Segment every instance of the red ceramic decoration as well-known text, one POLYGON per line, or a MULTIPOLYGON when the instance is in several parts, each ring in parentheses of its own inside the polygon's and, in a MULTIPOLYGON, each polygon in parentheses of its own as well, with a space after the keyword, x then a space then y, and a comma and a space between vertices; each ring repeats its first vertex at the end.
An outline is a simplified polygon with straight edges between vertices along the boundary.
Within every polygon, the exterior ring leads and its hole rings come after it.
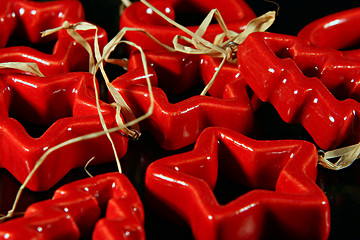
MULTIPOLYGON (((0 166, 9 170, 19 181, 23 182, 33 168, 36 162, 46 150, 69 139, 102 130, 96 106, 92 75, 88 73, 68 73, 44 78, 21 75, 1 75, 0 128, 1 135, 0 166), (48 128, 41 136, 31 137, 21 123, 35 127, 41 125, 48 128)), ((71 169, 77 167, 83 167, 91 158, 95 157, 93 163, 100 163, 114 161, 113 150, 106 136, 75 143, 51 153, 40 168, 36 172, 27 187, 37 191, 45 190, 51 187, 57 182, 71 169)), ((101 101, 101 107, 106 123, 109 128, 117 126, 115 119, 115 110, 101 101)), ((125 154, 127 147, 127 138, 119 132, 111 134, 116 146, 120 158, 125 154)))
MULTIPOLYGON (((338 56, 342 57, 339 52, 315 48, 308 48, 300 42, 292 46, 294 38, 284 37, 270 33, 254 33, 247 38, 244 43, 238 46, 238 62, 239 68, 249 86, 261 100, 272 103, 284 121, 290 123, 297 122, 301 123, 320 147, 327 150, 334 148, 342 144, 346 145, 359 142, 360 138, 360 120, 357 116, 360 111, 360 106, 358 102, 352 99, 340 101, 335 98, 317 77, 306 77, 298 66, 306 71, 309 66, 316 70, 319 68, 319 76, 324 80, 327 76, 344 76, 344 80, 350 80, 347 84, 351 84, 350 78, 352 69, 346 69, 346 63, 343 71, 332 67, 331 61, 346 62, 346 59, 334 59, 338 56), (330 59, 321 60, 327 55, 330 59), (288 57, 294 55, 294 60, 288 57), (279 36, 281 40, 276 40, 279 36)), ((329 79, 325 85, 333 84, 329 79)), ((358 75, 352 75, 355 81, 358 75)), ((360 66, 354 61, 350 62, 354 64, 360 66)))
MULTIPOLYGON (((71 23, 76 23, 84 20, 84 11, 80 2, 71 0, 44 2, 38 2, 22 0, 0 0, 1 9, 0 12, 0 29, 1 33, 0 40, 0 62, 34 62, 38 64, 39 68, 44 75, 73 71, 84 71, 88 70, 88 63, 89 56, 85 49, 63 30, 56 34, 41 39, 40 32, 49 29, 61 26, 65 20, 71 23), (29 47, 23 46, 6 47, 10 35, 18 35, 24 39, 28 39, 32 43, 42 43, 57 40, 55 45, 51 54, 44 53, 29 47)), ((89 42, 92 47, 93 45, 95 31, 79 31, 83 38, 89 42)), ((102 48, 107 42, 107 37, 106 33, 103 29, 99 28, 99 44, 102 48)), ((1 70, 2 74, 10 70, 1 70)))
MULTIPOLYGON (((199 22, 196 24, 200 25, 201 22, 212 9, 217 8, 220 12, 229 29, 238 32, 242 31, 250 20, 256 17, 253 12, 243 0, 207 1, 209 0, 168 0, 164 1, 154 0, 152 1, 147 1, 170 18, 179 21, 179 18, 186 23, 186 14, 194 21, 194 16, 200 16, 199 22)), ((143 3, 139 2, 135 2, 129 7, 124 10, 120 20, 120 29, 125 27, 138 28, 145 30, 166 45, 172 46, 172 40, 177 35, 184 35, 185 33, 174 27, 165 20, 160 17, 143 3)), ((163 48, 148 38, 144 33, 134 32, 129 32, 125 35, 127 39, 138 44, 144 49, 150 50, 159 49, 163 48)), ((211 24, 204 36, 205 39, 212 40, 218 34, 223 32, 218 24, 211 24)), ((194 33, 197 30, 198 26, 191 26, 187 28, 194 33)))
MULTIPOLYGON (((337 50, 323 47, 317 47, 311 46, 305 41, 296 37, 292 36, 277 34, 259 34, 265 43, 275 54, 278 58, 291 58, 297 66, 308 77, 314 77, 319 78, 324 85, 328 88, 333 95, 339 99, 345 99, 350 97, 358 101, 360 100, 360 88, 358 88, 360 81, 359 73, 360 71, 360 57, 356 61, 356 56, 350 53, 344 56, 344 53, 337 50)), ((265 50, 263 54, 267 54, 269 50, 265 50)))
MULTIPOLYGON (((162 79, 158 79, 152 69, 151 74, 155 104, 153 114, 147 119, 139 124, 150 131, 160 145, 165 149, 173 150, 181 148, 194 142, 203 129, 210 126, 220 126, 230 128, 239 132, 248 133, 252 130, 253 120, 253 110, 246 89, 246 83, 242 80, 235 80, 228 83, 224 89, 221 97, 202 96, 196 95, 176 103, 170 103, 164 91, 156 86, 170 83, 173 78, 171 74, 166 77, 162 79)), ((141 116, 147 111, 150 104, 149 92, 145 80, 142 68, 137 68, 119 77, 112 82, 114 86, 121 94, 134 112, 136 116, 141 116)), ((151 60, 151 64, 157 69, 156 63, 161 62, 164 64, 168 63, 170 69, 186 66, 180 73, 188 69, 195 74, 194 69, 184 64, 184 59, 190 59, 193 57, 187 58, 182 53, 172 53, 154 52, 153 58, 157 57, 157 61, 151 60)), ((173 82, 172 89, 182 88, 181 82, 173 82)), ((140 60, 133 60, 138 62, 137 66, 140 66, 140 60)), ((220 77, 216 80, 222 81, 220 77)))
POLYGON ((144 212, 142 204, 135 190, 128 179, 124 175, 117 173, 109 173, 89 178, 70 183, 56 190, 52 200, 48 200, 32 204, 26 211, 24 217, 9 221, 0 225, 0 237, 4 239, 77 239, 91 236, 92 231, 92 239, 129 239, 138 240, 145 239, 145 235, 143 226, 144 220, 144 212), (101 216, 101 211, 106 209, 106 215, 98 221, 101 216))
POLYGON ((354 31, 354 26, 360 25, 360 8, 355 8, 326 16, 315 21, 306 26, 299 32, 298 37, 305 40, 310 44, 317 47, 338 49, 339 50, 344 50, 340 52, 334 51, 329 51, 327 56, 322 57, 324 62, 326 58, 328 67, 322 71, 340 72, 332 77, 334 82, 338 82, 336 95, 343 99, 347 96, 341 95, 341 91, 345 91, 348 96, 358 101, 360 100, 360 91, 358 88, 360 81, 359 75, 360 69, 360 49, 348 50, 358 46, 360 35, 359 31, 354 31), (344 85, 340 83, 344 81, 344 85))
MULTIPOLYGON (((332 48, 339 49, 344 49, 355 46, 358 46, 360 36, 360 32, 356 30, 356 26, 360 25, 360 8, 356 8, 348 10, 329 15, 319 19, 311 23, 306 26, 299 32, 298 37, 309 41, 312 45, 316 46, 332 48)), ((360 50, 353 50, 351 51, 344 51, 343 53, 346 57, 351 58, 356 58, 358 61, 360 58, 360 50)))
POLYGON ((236 132, 222 128, 207 128, 199 137, 192 151, 164 158, 156 161, 149 166, 146 173, 146 186, 149 196, 151 209, 159 210, 168 215, 172 213, 184 219, 191 227, 195 239, 213 240, 220 239, 327 239, 330 228, 329 204, 325 195, 316 184, 317 164, 318 157, 316 148, 313 144, 298 140, 258 141, 250 139, 236 132), (254 189, 224 205, 220 205, 213 193, 217 181, 218 171, 240 184, 254 189))

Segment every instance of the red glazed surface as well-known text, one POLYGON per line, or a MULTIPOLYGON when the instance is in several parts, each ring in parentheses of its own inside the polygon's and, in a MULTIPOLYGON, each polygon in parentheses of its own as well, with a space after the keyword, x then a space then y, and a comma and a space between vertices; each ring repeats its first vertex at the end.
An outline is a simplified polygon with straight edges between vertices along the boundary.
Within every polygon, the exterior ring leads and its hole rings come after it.
MULTIPOLYGON (((20 75, 1 75, 1 98, 0 113, 1 149, 0 154, 1 160, 0 165, 10 171, 22 183, 33 168, 36 162, 46 150, 69 139, 102 130, 96 107, 92 75, 88 73, 68 73, 45 78, 20 75), (40 137, 30 137, 20 122, 26 122, 37 125, 50 126, 40 137)), ((48 189, 58 181, 72 168, 84 166, 90 158, 95 157, 93 163, 109 162, 114 160, 113 151, 110 143, 106 136, 75 143, 51 153, 43 164, 36 172, 27 187, 33 190, 39 191, 48 189)), ((117 126, 115 120, 115 109, 102 102, 101 107, 108 128, 117 126)), ((111 134, 116 146, 120 158, 125 154, 127 147, 127 138, 119 133, 111 134)))
MULTIPOLYGON (((38 64, 39 68, 44 75, 73 71, 84 71, 88 70, 88 63, 89 56, 85 49, 79 44, 64 30, 61 31, 57 34, 42 38, 40 32, 49 29, 61 26, 65 20, 71 23, 76 23, 84 20, 84 11, 80 2, 71 0, 47 2, 39 2, 20 0, 13 0, 11 1, 1 0, 0 5, 3 6, 0 12, 0 28, 2 34, 0 37, 0 62, 34 62, 38 64), (28 39, 32 43, 42 43, 57 40, 55 45, 51 54, 44 53, 29 47, 21 46, 5 47, 11 34, 21 36, 24 40, 28 39)), ((89 42, 93 47, 95 31, 79 31, 83 38, 89 42)), ((102 48, 107 42, 107 36, 105 31, 99 28, 99 44, 102 48)), ((8 70, 1 70, 2 73, 11 71, 8 70)))
MULTIPOLYGON (((211 1, 203 0, 173 0, 161 1, 156 0, 148 2, 169 17, 174 20, 177 14, 184 13, 190 13, 194 16, 201 14, 201 13, 206 14, 216 7, 220 12, 228 28, 237 32, 241 32, 249 21, 256 17, 253 12, 246 3, 242 0, 211 1)), ((165 20, 164 20, 141 2, 135 2, 129 7, 125 9, 121 17, 120 25, 120 29, 125 27, 138 28, 143 29, 150 33, 158 40, 167 45, 172 46, 172 40, 177 35, 184 35, 184 32, 174 27, 165 20)), ((148 38, 144 33, 130 32, 125 35, 127 39, 140 45, 144 49, 149 50, 162 49, 162 47, 148 38)), ((203 38, 213 41, 211 40, 222 31, 218 24, 211 24, 203 38)), ((197 31, 198 26, 189 26, 188 29, 193 32, 197 31)))
POLYGON ((327 239, 330 228, 329 204, 325 195, 315 183, 318 157, 315 146, 308 142, 296 140, 264 141, 253 140, 231 130, 220 128, 208 128, 199 137, 192 151, 164 158, 154 162, 148 168, 146 174, 146 187, 149 194, 149 203, 152 210, 161 210, 167 215, 180 216, 190 225, 195 239, 275 239, 327 239), (254 189, 223 205, 218 203, 213 193, 217 180, 218 172, 229 177, 241 185, 249 187, 254 189))
POLYGON ((5 239, 77 239, 90 236, 93 230, 92 239, 145 239, 145 235, 143 227, 144 219, 144 212, 142 204, 135 190, 128 179, 124 175, 117 173, 109 173, 90 178, 84 179, 66 185, 56 190, 52 200, 47 200, 33 204, 27 208, 24 217, 9 221, 0 225, 0 236, 5 239), (98 221, 101 216, 101 211, 106 209, 106 215, 98 221))
MULTIPOLYGON (((352 99, 347 99, 343 101, 337 100, 329 91, 318 78, 314 77, 310 78, 304 75, 299 68, 305 68, 309 65, 314 68, 314 62, 316 67, 320 67, 319 76, 324 79, 328 76, 338 76, 343 72, 345 80, 350 80, 349 84, 353 81, 345 78, 351 70, 340 70, 332 68, 331 60, 342 55, 334 50, 312 48, 310 52, 305 51, 303 55, 296 56, 296 51, 301 50, 301 43, 294 45, 295 49, 291 44, 292 38, 285 37, 286 41, 273 41, 279 35, 268 33, 254 33, 249 36, 243 44, 239 45, 238 50, 238 62, 239 68, 249 86, 261 100, 272 103, 284 121, 291 123, 298 122, 302 124, 312 137, 317 144, 323 149, 331 149, 343 144, 348 144, 357 143, 360 139, 359 130, 360 120, 357 116, 360 110, 358 102, 352 99), (287 51, 294 55, 294 60, 290 59, 287 51), (321 75, 321 67, 325 68, 323 77, 321 75), (329 60, 325 60, 321 60, 324 56, 328 56, 329 60), (278 58, 284 55, 284 59, 278 58), (329 55, 323 53, 329 53, 329 55)), ((336 59, 340 62, 346 62, 346 60, 336 59)), ((358 65, 356 61, 351 61, 352 64, 358 65)), ((357 76, 353 75, 354 81, 357 76)), ((330 80, 328 84, 333 84, 330 80)))
MULTIPOLYGON (((227 85, 234 81, 242 81, 246 83, 238 69, 237 64, 233 64, 231 63, 225 62, 223 66, 217 76, 213 84, 210 88, 208 92, 210 96, 221 98, 227 85)), ((209 83, 212 78, 217 70, 222 60, 221 58, 215 58, 205 55, 201 55, 200 60, 200 69, 202 78, 205 85, 209 83)), ((261 105, 261 102, 255 94, 251 90, 251 89, 246 86, 248 96, 250 100, 252 107, 254 111, 258 109, 261 105)))
MULTIPOLYGON (((164 91, 156 86, 163 83, 167 84, 173 79, 172 74, 163 79, 157 78, 152 69, 151 74, 155 104, 153 114, 147 119, 140 123, 145 129, 149 130, 163 148, 170 150, 178 149, 188 145, 194 142, 203 129, 210 126, 218 126, 227 127, 242 133, 248 133, 252 130, 253 120, 253 110, 246 89, 246 83, 241 79, 234 79, 225 86, 221 97, 202 96, 198 95, 189 98, 176 103, 170 103, 167 96, 164 91)), ((142 68, 130 71, 111 82, 121 94, 134 112, 136 116, 141 116, 147 111, 150 104, 150 99, 142 68)), ((168 63, 169 68, 174 68, 174 65, 180 66, 184 66, 184 59, 190 60, 192 57, 184 58, 184 55, 179 53, 168 53, 154 52, 150 61, 154 68, 158 68, 155 63, 162 61, 168 63), (167 60, 172 57, 172 61, 167 60), (154 62, 155 55, 157 60, 154 62)), ((195 74, 199 76, 200 72, 196 73, 193 69, 185 64, 186 68, 182 71, 189 69, 195 74)), ((173 82, 171 89, 176 89, 181 82, 173 82)), ((222 81, 220 75, 217 80, 222 81)), ((204 79, 207 83, 210 79, 204 79)), ((190 61, 189 64, 194 64, 190 61)), ((140 66, 139 61, 137 66, 140 66)))
MULTIPOLYGON (((357 45, 360 37, 360 32, 356 31, 357 27, 360 23, 360 8, 356 8, 348 10, 329 15, 319 19, 311 23, 306 26, 299 32, 298 37, 309 41, 312 45, 316 46, 332 48, 338 49, 342 49, 350 47, 357 45)), ((355 53, 356 59, 360 59, 360 50, 349 51, 354 56, 355 53)), ((347 56, 346 52, 343 53, 347 56)))
POLYGON ((55 1, 43 3, 39 2, 22 0, 1 0, 0 3, 2 7, 0 14, 2 21, 0 21, 0 26, 2 34, 0 40, 0 46, 1 48, 5 47, 8 41, 9 37, 13 34, 19 35, 33 43, 44 42, 48 41, 50 38, 41 38, 40 32, 55 27, 61 26, 64 21, 68 19, 84 19, 84 11, 80 2, 71 0, 55 1))
MULTIPOLYGON (((356 59, 356 53, 355 55, 349 52, 345 55, 340 51, 323 47, 318 47, 310 46, 308 42, 296 37, 292 36, 277 34, 258 34, 257 38, 261 38, 276 56, 282 59, 287 58, 291 58, 300 70, 308 77, 315 77, 320 79, 321 81, 332 94, 339 99, 353 98, 358 101, 360 100, 360 90, 358 87, 360 80, 359 74, 360 70, 360 58, 356 59)), ((269 54, 269 50, 265 48, 263 54, 269 54)))

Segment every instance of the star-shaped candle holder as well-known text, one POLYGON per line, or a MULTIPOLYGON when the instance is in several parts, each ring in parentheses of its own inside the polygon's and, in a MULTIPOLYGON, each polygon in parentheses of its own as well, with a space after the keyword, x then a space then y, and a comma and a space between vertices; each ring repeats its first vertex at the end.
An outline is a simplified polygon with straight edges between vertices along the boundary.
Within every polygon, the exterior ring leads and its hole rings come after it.
POLYGON ((317 164, 318 158, 317 151, 314 145, 308 142, 296 140, 260 141, 253 140, 231 130, 222 128, 206 128, 199 137, 192 151, 170 156, 153 162, 147 169, 145 182, 149 198, 148 204, 155 211, 175 218, 180 217, 190 225, 195 239, 292 239, 327 239, 330 228, 329 204, 325 195, 316 184, 317 164), (220 173, 230 178, 238 184, 253 189, 226 204, 220 204, 213 192, 218 180, 217 178, 220 173))
MULTIPOLYGON (((41 72, 45 75, 74 71, 87 71, 89 67, 89 56, 85 49, 78 43, 64 30, 45 38, 41 38, 41 32, 53 28, 60 27, 66 20, 71 24, 84 21, 84 9, 79 1, 66 0, 60 1, 41 2, 18 0, 1 0, 0 4, 2 8, 0 11, 0 29, 2 33, 0 37, 0 62, 33 62, 37 64, 41 72), (32 43, 43 43, 56 40, 55 45, 51 54, 45 53, 27 46, 16 46, 6 47, 10 36, 17 35, 21 38, 32 43)), ((94 45, 95 31, 78 31, 81 36, 92 46, 94 45)), ((107 42, 107 33, 99 27, 98 38, 100 48, 104 46, 107 42)), ((2 68, 1 73, 15 72, 13 70, 3 70, 2 68)))
POLYGON ((360 139, 360 120, 358 116, 360 109, 359 103, 353 99, 337 100, 325 85, 335 89, 341 79, 345 85, 352 85, 356 93, 356 85, 351 82, 358 82, 358 77, 355 73, 359 67, 359 61, 352 61, 342 58, 341 53, 333 49, 328 49, 312 47, 291 37, 269 33, 255 33, 250 35, 243 44, 239 45, 237 53, 239 70, 248 84, 257 96, 263 101, 271 103, 285 122, 291 123, 300 122, 318 145, 323 149, 328 150, 339 146, 357 143, 360 139), (314 69, 318 74, 319 78, 315 77, 308 77, 302 72, 314 74, 314 69), (335 66, 342 66, 339 70, 335 66))
MULTIPOLYGON (((37 160, 49 149, 70 139, 103 130, 97 111, 92 74, 86 73, 68 73, 44 78, 22 75, 1 75, 0 87, 1 85, 0 126, 1 138, 0 165, 10 171, 22 183, 33 168, 37 160), (38 125, 42 128, 47 128, 45 132, 37 130, 38 125), (30 125, 27 131, 22 124, 30 125), (29 136, 30 131, 34 131, 36 135, 29 136)), ((114 153, 110 143, 105 135, 97 138, 81 141, 62 148, 50 154, 31 179, 27 187, 37 191, 45 190, 51 187, 57 182, 71 169, 77 167, 83 167, 91 158, 96 157, 92 163, 101 163, 114 161, 114 153)), ((115 109, 101 101, 101 110, 108 128, 117 126, 115 118, 115 109)), ((120 158, 125 154, 127 147, 127 138, 120 132, 111 134, 120 158)))
MULTIPOLYGON (((195 57, 188 57, 184 54, 180 53, 172 53, 160 51, 153 51, 149 64, 149 69, 159 69, 165 71, 159 67, 159 63, 162 63, 162 67, 167 66, 167 70, 177 68, 175 69, 184 68, 174 75, 158 73, 164 78, 161 79, 156 77, 158 72, 150 71, 152 82, 154 98, 154 109, 152 115, 139 124, 150 131, 161 146, 165 149, 173 150, 181 148, 194 142, 203 129, 210 126, 220 126, 230 128, 239 132, 248 133, 252 132, 253 120, 253 109, 248 95, 246 82, 241 79, 232 78, 231 81, 223 79, 219 75, 216 81, 229 81, 224 89, 221 97, 203 96, 199 95, 201 90, 193 96, 176 103, 170 103, 167 96, 164 91, 156 86, 171 86, 172 92, 179 88, 183 91, 185 90, 179 77, 184 70, 187 76, 195 81, 200 81, 193 77, 202 74, 189 64, 194 64, 198 67, 198 63, 194 61, 195 57), (189 73, 193 73, 192 77, 189 73)), ((143 115, 148 109, 150 105, 150 98, 143 71, 142 69, 138 67, 119 77, 112 82, 115 88, 119 91, 137 117, 143 115)), ((136 54, 130 57, 130 62, 137 62, 136 66, 141 66, 140 58, 136 54)), ((185 86, 191 86, 192 82, 186 82, 185 86)), ((209 71, 212 71, 213 65, 209 65, 209 71)), ((211 79, 204 79, 205 83, 211 79)), ((204 75, 206 78, 210 75, 204 75)))
MULTIPOLYGON (((360 72, 360 57, 357 58, 357 51, 343 52, 337 50, 324 47, 320 47, 310 46, 308 42, 297 37, 280 34, 264 34, 262 37, 267 46, 281 59, 288 58, 292 59, 297 66, 302 71, 305 76, 319 78, 320 80, 331 93, 339 99, 345 99, 350 97, 358 101, 360 100, 360 90, 358 86, 360 82, 360 77, 358 77, 358 72, 360 72)), ((264 50, 264 54, 268 54, 268 51, 264 50)))
POLYGON ((0 237, 6 239, 76 239, 88 237, 92 235, 92 239, 145 239, 145 235, 143 226, 144 222, 144 209, 139 197, 135 189, 125 175, 118 173, 107 173, 91 178, 76 181, 63 186, 56 190, 52 199, 39 202, 33 204, 28 207, 23 217, 9 221, 0 225, 0 237), (105 217, 101 218, 101 212, 106 210, 105 217))

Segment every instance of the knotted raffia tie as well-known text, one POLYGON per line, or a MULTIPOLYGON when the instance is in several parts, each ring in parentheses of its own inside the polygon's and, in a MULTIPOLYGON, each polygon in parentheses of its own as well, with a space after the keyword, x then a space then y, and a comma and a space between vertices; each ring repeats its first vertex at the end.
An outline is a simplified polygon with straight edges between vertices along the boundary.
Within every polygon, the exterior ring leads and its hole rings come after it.
POLYGON ((319 164, 326 168, 333 170, 340 170, 350 166, 353 162, 359 158, 360 152, 360 143, 353 145, 325 152, 323 151, 319 151, 319 164), (337 159, 334 163, 330 160, 337 159))
POLYGON ((219 11, 216 9, 211 10, 199 27, 195 33, 171 19, 157 9, 145 0, 140 0, 143 3, 164 19, 190 36, 192 38, 180 35, 176 35, 173 40, 174 50, 177 51, 189 54, 202 54, 214 57, 219 57, 223 59, 212 78, 200 95, 205 95, 215 80, 219 72, 226 61, 233 63, 237 62, 236 57, 237 45, 241 44, 246 38, 250 34, 254 32, 262 32, 267 30, 274 22, 276 13, 275 11, 271 11, 261 16, 250 21, 247 25, 243 32, 239 33, 229 30, 228 29, 219 11), (212 43, 204 39, 203 37, 214 16, 223 32, 217 35, 212 43), (184 40, 185 42, 190 43, 193 47, 184 45, 179 43, 179 40, 184 40))
MULTIPOLYGON (((97 89, 95 78, 96 73, 100 69, 104 78, 107 87, 110 93, 113 97, 116 102, 112 105, 117 109, 117 113, 122 113, 128 123, 135 120, 135 115, 120 94, 112 85, 109 80, 104 69, 104 61, 113 63, 122 64, 127 64, 123 61, 109 59, 110 53, 115 49, 116 45, 120 43, 123 35, 119 36, 120 33, 105 46, 101 53, 100 48, 98 42, 98 29, 95 25, 85 22, 81 22, 70 25, 66 20, 62 26, 42 32, 42 36, 46 36, 54 33, 63 29, 66 29, 69 35, 77 42, 85 48, 89 55, 89 72, 93 74, 95 91, 97 102, 99 116, 101 120, 105 132, 107 128, 104 122, 100 109, 99 99, 97 89), (94 55, 92 48, 88 42, 77 32, 79 30, 86 31, 91 30, 95 30, 94 47, 94 55)), ((125 123, 120 116, 117 116, 116 119, 118 125, 125 134, 132 138, 135 138, 139 136, 139 130, 138 126, 136 122, 132 125, 134 129, 127 128, 130 125, 125 123)))

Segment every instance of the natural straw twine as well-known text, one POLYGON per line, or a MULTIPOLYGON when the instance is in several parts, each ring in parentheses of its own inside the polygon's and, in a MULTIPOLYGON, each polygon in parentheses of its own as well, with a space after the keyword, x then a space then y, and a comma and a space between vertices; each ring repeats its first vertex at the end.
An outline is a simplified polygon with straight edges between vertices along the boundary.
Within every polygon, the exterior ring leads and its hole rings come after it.
POLYGON ((36 63, 24 62, 3 62, 5 63, 0 63, 0 69, 4 69, 7 68, 12 69, 16 69, 24 72, 31 73, 36 76, 41 77, 45 77, 39 69, 37 64, 36 63))
MULTIPOLYGON (((100 109, 100 100, 97 92, 96 75, 99 68, 105 81, 107 87, 115 102, 112 106, 116 107, 116 121, 120 129, 131 138, 138 138, 140 135, 140 131, 138 123, 152 114, 154 101, 148 71, 145 55, 141 47, 131 42, 123 40, 122 39, 124 35, 127 31, 136 31, 133 29, 124 28, 104 47, 101 55, 98 43, 98 29, 95 25, 85 22, 81 22, 71 25, 67 22, 63 22, 65 23, 60 27, 44 31, 41 36, 46 36, 63 29, 66 29, 70 36, 72 37, 86 49, 89 54, 89 72, 92 73, 95 90, 95 94, 98 113, 103 128, 106 133, 108 130, 100 109), (146 77, 151 101, 150 106, 146 114, 136 119, 133 112, 120 94, 111 83, 104 68, 104 61, 107 62, 124 64, 124 61, 117 61, 109 58, 110 54, 115 50, 116 46, 121 43, 126 43, 138 49, 141 53, 145 77, 146 77), (95 30, 95 39, 94 43, 95 59, 90 44, 75 30, 95 30), (126 124, 121 117, 120 113, 125 117, 126 124), (129 129, 131 125, 135 129, 129 129), (96 64, 94 63, 96 58, 96 64)), ((109 133, 106 134, 113 147, 115 156, 119 171, 121 173, 121 167, 119 159, 117 155, 115 147, 109 133)))
POLYGON ((263 15, 250 21, 242 33, 237 33, 228 29, 219 11, 216 9, 211 10, 199 27, 195 33, 194 33, 187 28, 181 25, 168 17, 145 0, 140 1, 168 22, 178 28, 191 37, 191 39, 185 36, 180 35, 176 35, 173 40, 174 50, 189 54, 201 54, 210 56, 223 58, 220 64, 209 83, 205 87, 201 93, 201 95, 205 95, 214 82, 223 65, 226 61, 234 63, 236 62, 236 57, 237 45, 241 44, 246 38, 250 34, 254 32, 262 32, 267 30, 273 23, 276 15, 275 11, 270 11, 263 15), (223 32, 217 35, 212 43, 202 38, 214 17, 217 21, 223 32), (192 45, 193 47, 186 46, 179 43, 179 40, 183 40, 192 45))
POLYGON ((325 151, 319 151, 319 164, 326 168, 333 170, 340 170, 348 167, 353 164, 353 162, 359 158, 360 152, 360 143, 358 143, 353 145, 329 151, 323 152, 325 151), (330 160, 334 160, 332 159, 338 159, 334 163, 330 160))

